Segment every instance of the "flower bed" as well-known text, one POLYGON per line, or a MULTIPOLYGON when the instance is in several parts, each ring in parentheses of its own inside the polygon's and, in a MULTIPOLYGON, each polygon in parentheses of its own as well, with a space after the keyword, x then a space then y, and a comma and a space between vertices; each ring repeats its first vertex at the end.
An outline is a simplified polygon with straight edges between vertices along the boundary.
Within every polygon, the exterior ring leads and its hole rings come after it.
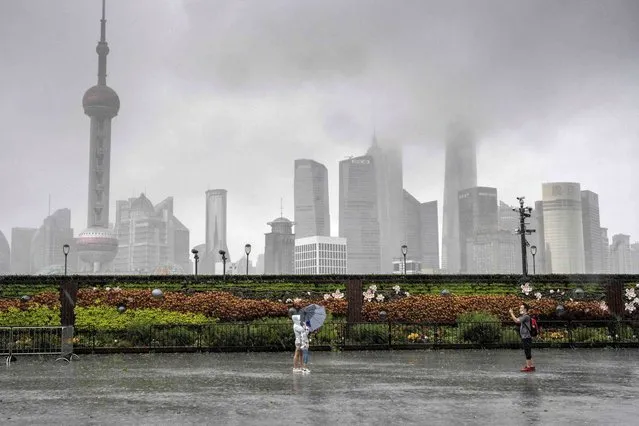
MULTIPOLYGON (((366 296, 363 308, 363 319, 374 322, 386 319, 379 313, 384 312, 387 319, 393 322, 423 322, 453 324, 458 316, 466 312, 481 311, 496 315, 501 321, 509 321, 508 309, 517 307, 525 301, 541 319, 599 320, 611 318, 604 303, 592 300, 575 300, 559 301, 546 296, 541 298, 511 295, 501 296, 409 295, 398 292, 381 298, 379 292, 373 297, 366 296), (564 307, 563 311, 556 310, 559 303, 564 307)), ((186 314, 196 314, 204 318, 225 321, 247 321, 263 318, 286 318, 290 305, 300 307, 312 303, 324 305, 329 312, 338 317, 347 314, 347 302, 343 297, 313 298, 297 298, 290 300, 264 300, 246 299, 224 292, 207 292, 188 294, 181 292, 165 292, 162 298, 152 298, 150 290, 80 290, 78 294, 77 313, 84 308, 98 307, 111 310, 114 318, 118 317, 117 306, 126 306, 126 315, 135 310, 150 309, 186 314)), ((0 326, 4 322, 3 317, 11 308, 13 312, 25 312, 37 306, 55 310, 60 306, 58 293, 46 292, 33 296, 28 302, 17 299, 0 299, 0 326)), ((627 313, 628 318, 637 317, 637 311, 627 313)))

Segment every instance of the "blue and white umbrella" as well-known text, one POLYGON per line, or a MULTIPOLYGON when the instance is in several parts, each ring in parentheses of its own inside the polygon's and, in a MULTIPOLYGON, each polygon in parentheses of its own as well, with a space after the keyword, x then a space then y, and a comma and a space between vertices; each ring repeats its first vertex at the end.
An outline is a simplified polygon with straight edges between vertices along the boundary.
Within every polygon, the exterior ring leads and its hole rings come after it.
POLYGON ((316 304, 312 304, 305 307, 300 310, 301 320, 302 324, 307 324, 310 332, 312 332, 320 328, 323 324, 326 318, 326 312, 324 307, 316 304))

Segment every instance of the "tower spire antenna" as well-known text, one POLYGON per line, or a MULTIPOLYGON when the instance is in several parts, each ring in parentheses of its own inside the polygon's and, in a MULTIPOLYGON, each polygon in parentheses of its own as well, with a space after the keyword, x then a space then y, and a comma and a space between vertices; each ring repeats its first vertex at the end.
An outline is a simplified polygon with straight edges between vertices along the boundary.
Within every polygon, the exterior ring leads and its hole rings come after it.
POLYGON ((105 6, 106 0, 102 0, 102 10, 101 27, 100 40, 97 46, 96 51, 99 57, 98 66, 98 85, 106 86, 106 78, 107 74, 106 70, 107 66, 107 56, 109 52, 108 44, 106 41, 106 29, 105 6))
POLYGON ((105 43, 106 39, 106 25, 105 10, 105 6, 106 0, 102 0, 102 7, 101 28, 101 37, 100 41, 105 43))
POLYGON ((283 198, 281 198, 280 213, 280 217, 283 217, 283 198))

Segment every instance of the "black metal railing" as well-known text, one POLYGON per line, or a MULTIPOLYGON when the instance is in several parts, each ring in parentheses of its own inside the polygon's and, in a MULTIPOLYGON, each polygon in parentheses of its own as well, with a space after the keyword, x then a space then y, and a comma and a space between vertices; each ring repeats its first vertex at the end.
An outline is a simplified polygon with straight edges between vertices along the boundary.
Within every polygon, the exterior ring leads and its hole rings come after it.
MULTIPOLYGON (((236 322, 201 325, 157 325, 119 330, 75 329, 74 348, 78 353, 83 352, 215 351, 263 351, 292 350, 294 346, 291 324, 282 323, 245 323, 236 322)), ((327 323, 319 330, 311 335, 311 350, 399 349, 422 348, 504 348, 520 346, 518 326, 512 323, 486 322, 452 324, 366 323, 348 324, 344 322, 327 323)), ((540 323, 541 331, 532 344, 537 347, 587 347, 620 346, 639 347, 639 323, 631 321, 589 321, 585 322, 554 321, 540 323)))

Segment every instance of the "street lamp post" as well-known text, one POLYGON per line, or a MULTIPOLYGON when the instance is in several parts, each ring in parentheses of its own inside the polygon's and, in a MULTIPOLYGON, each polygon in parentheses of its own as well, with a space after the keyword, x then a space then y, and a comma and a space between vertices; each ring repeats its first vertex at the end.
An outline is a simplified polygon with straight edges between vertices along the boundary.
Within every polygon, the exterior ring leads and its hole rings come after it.
POLYGON ((63 253, 65 258, 64 269, 64 274, 66 277, 67 273, 67 266, 68 262, 67 261, 70 248, 69 244, 64 244, 63 247, 63 253))
POLYGON ((199 259, 198 250, 194 248, 194 249, 191 250, 191 252, 194 256, 195 267, 194 274, 196 279, 197 279, 198 271, 198 265, 199 259))
POLYGON ((221 256, 223 264, 223 280, 225 280, 225 266, 227 258, 226 255, 226 251, 224 250, 219 250, 219 253, 221 256))
POLYGON ((246 260, 246 274, 248 277, 249 273, 249 255, 251 251, 251 246, 250 244, 246 244, 245 246, 246 260))
POLYGON ((533 274, 536 275, 535 258, 535 257, 537 253, 537 247, 536 245, 532 245, 530 248, 533 260, 533 274))
POLYGON ((406 274, 406 263, 407 249, 407 245, 405 244, 401 246, 401 250, 403 255, 403 270, 405 276, 406 274))

